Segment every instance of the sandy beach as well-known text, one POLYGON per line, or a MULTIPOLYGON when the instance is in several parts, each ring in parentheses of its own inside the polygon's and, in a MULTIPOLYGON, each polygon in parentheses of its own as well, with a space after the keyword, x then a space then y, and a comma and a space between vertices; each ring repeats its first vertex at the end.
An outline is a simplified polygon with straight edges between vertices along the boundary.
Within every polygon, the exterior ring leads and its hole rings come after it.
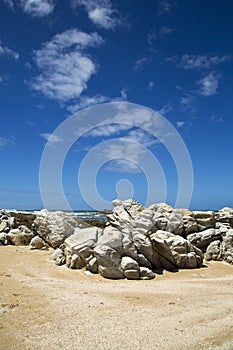
POLYGON ((204 268, 192 270, 181 270, 177 273, 166 272, 149 281, 107 280, 98 275, 89 275, 79 270, 70 270, 64 266, 58 267, 49 261, 49 257, 52 251, 32 251, 27 247, 6 246, 0 248, 0 262, 1 266, 0 279, 0 346, 1 350, 78 349, 178 349, 233 349, 233 266, 223 262, 211 262, 204 268))

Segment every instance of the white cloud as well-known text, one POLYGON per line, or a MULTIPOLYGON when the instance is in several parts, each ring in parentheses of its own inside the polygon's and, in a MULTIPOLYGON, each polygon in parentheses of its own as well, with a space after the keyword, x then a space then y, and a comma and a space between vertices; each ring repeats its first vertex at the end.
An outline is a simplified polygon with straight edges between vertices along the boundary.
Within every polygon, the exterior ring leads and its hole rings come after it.
POLYGON ((87 96, 81 96, 78 103, 71 105, 66 109, 72 113, 74 113, 80 110, 81 109, 91 106, 101 103, 106 102, 110 100, 110 98, 99 94, 91 97, 87 96))
POLYGON ((4 80, 2 76, 0 76, 0 83, 4 81, 2 80, 4 80))
POLYGON ((147 150, 143 148, 135 142, 131 142, 126 139, 116 139, 114 142, 114 139, 107 148, 103 148, 98 156, 105 159, 111 159, 112 161, 106 165, 105 169, 109 171, 118 172, 135 173, 139 173, 140 169, 138 165, 140 165, 142 157, 146 154, 147 150))
POLYGON ((158 14, 160 15, 167 14, 172 12, 172 5, 169 1, 163 0, 159 2, 158 6, 159 10, 158 8, 158 14))
POLYGON ((160 38, 160 39, 164 39, 174 31, 174 29, 170 27, 165 25, 166 26, 162 26, 159 30, 159 33, 158 34, 160 38))
POLYGON ((218 84, 219 75, 216 74, 212 72, 210 72, 210 73, 206 75, 200 80, 196 83, 200 86, 199 94, 203 95, 204 96, 211 96, 216 94, 217 92, 218 87, 219 83, 218 84))
POLYGON ((74 8, 78 6, 84 6, 85 10, 87 13, 90 20, 96 25, 105 29, 112 29, 116 27, 120 22, 118 18, 116 17, 118 13, 117 13, 116 9, 114 9, 110 1, 108 0, 71 0, 71 3, 74 8))
POLYGON ((83 91, 87 88, 87 83, 90 79, 92 75, 96 73, 97 68, 95 63, 89 56, 84 54, 84 50, 89 47, 97 47, 103 43, 103 39, 96 33, 89 34, 75 29, 70 29, 54 36, 51 41, 44 43, 41 49, 34 52, 34 59, 41 73, 35 78, 31 85, 33 89, 41 92, 49 98, 65 102, 79 97, 83 91))
POLYGON ((185 109, 188 109, 193 110, 194 108, 194 96, 190 94, 186 94, 182 96, 181 97, 180 102, 181 106, 185 109))
POLYGON ((225 120, 221 117, 213 116, 210 118, 210 121, 215 122, 222 122, 225 120))
POLYGON ((55 7, 55 0, 20 0, 20 5, 25 13, 27 13, 33 16, 34 17, 42 17, 47 16, 51 13, 52 13, 55 7))
POLYGON ((232 59, 233 58, 229 55, 221 55, 223 56, 217 55, 193 55, 187 54, 183 55, 179 56, 181 57, 176 56, 172 56, 166 60, 175 63, 179 68, 188 69, 208 69, 214 66, 216 66, 227 61, 232 59))
POLYGON ((19 54, 16 52, 12 50, 7 47, 6 47, 1 44, 1 40, 0 42, 0 57, 2 56, 6 56, 11 58, 15 58, 13 59, 18 60, 19 58, 19 54))
POLYGON ((159 108, 161 109, 157 111, 162 115, 164 115, 170 112, 171 110, 172 112, 172 107, 168 104, 166 105, 165 105, 161 108, 159 108))
POLYGON ((150 57, 143 57, 141 58, 136 61, 135 62, 133 66, 134 70, 138 71, 142 69, 143 69, 143 68, 146 64, 150 63, 152 58, 150 57))
POLYGON ((54 134, 47 133, 43 133, 39 135, 46 140, 50 145, 54 145, 55 144, 63 141, 63 139, 54 134))
POLYGON ((14 144, 14 142, 12 140, 4 138, 0 136, 0 148, 2 148, 9 145, 14 144))
POLYGON ((127 95, 127 88, 123 88, 120 92, 121 97, 123 100, 127 100, 128 96, 127 95))
POLYGON ((178 128, 182 128, 185 124, 185 122, 183 121, 177 121, 176 124, 177 129, 178 128))
POLYGON ((128 132, 128 133, 125 137, 128 139, 136 142, 142 144, 147 147, 151 147, 159 143, 161 143, 155 137, 151 135, 140 129, 135 129, 137 130, 132 130, 128 132))
POLYGON ((14 4, 13 0, 3 0, 6 5, 12 10, 14 9, 14 4))
POLYGON ((154 82, 153 81, 149 81, 148 85, 148 89, 149 91, 153 89, 152 88, 154 87, 154 82))

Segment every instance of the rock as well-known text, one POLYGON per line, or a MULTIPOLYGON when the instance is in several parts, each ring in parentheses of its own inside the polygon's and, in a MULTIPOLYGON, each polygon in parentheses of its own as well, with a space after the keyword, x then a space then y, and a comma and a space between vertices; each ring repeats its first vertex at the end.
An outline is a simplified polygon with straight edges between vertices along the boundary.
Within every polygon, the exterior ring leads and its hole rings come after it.
POLYGON ((35 227, 35 230, 40 237, 48 244, 55 249, 59 247, 65 240, 67 238, 73 234, 75 228, 79 227, 82 228, 90 226, 78 218, 71 215, 67 213, 56 211, 58 212, 50 212, 44 209, 36 214, 36 218, 34 223, 35 227))
POLYGON ((82 249, 82 248, 87 247, 91 248, 91 249, 95 247, 98 239, 98 236, 101 234, 102 230, 96 227, 88 227, 86 228, 77 228, 75 229, 73 234, 68 237, 64 242, 67 250, 68 249, 71 253, 76 253, 82 249))
POLYGON ((99 245, 94 248, 94 254, 97 259, 98 265, 98 271, 103 277, 107 278, 116 279, 120 279, 124 278, 124 274, 120 266, 121 261, 121 257, 119 253, 117 251, 110 247, 105 245, 99 245))
POLYGON ((70 262, 68 267, 72 269, 83 269, 81 268, 85 267, 85 263, 83 259, 77 254, 73 254, 70 259, 70 262))
POLYGON ((159 257, 160 264, 160 268, 165 268, 166 270, 173 271, 177 271, 177 267, 176 262, 173 256, 170 246, 167 242, 166 237, 167 239, 167 232, 159 230, 155 233, 153 233, 150 237, 152 244, 153 250, 156 251, 159 257))
POLYGON ((123 253, 122 234, 119 230, 113 227, 107 227, 103 230, 103 234, 99 237, 98 241, 98 245, 105 245, 110 247, 117 251, 118 253, 122 255, 123 253))
POLYGON ((118 200, 113 201, 114 208, 112 214, 110 214, 106 216, 111 226, 112 226, 120 230, 120 232, 123 228, 127 228, 130 227, 132 223, 135 218, 144 208, 144 207, 140 205, 141 204, 137 202, 131 199, 129 200, 122 201, 118 200))
POLYGON ((219 222, 229 224, 232 228, 233 226, 233 209, 231 208, 225 207, 218 211, 218 213, 216 215, 216 220, 219 222))
POLYGON ((46 243, 42 238, 38 236, 34 236, 31 240, 29 246, 31 250, 35 249, 42 250, 46 250, 48 249, 48 245, 46 243))
POLYGON ((160 267, 159 257, 158 253, 154 250, 153 251, 152 244, 150 238, 146 236, 141 233, 136 233, 138 234, 134 234, 133 239, 138 252, 139 253, 141 253, 150 263, 154 269, 159 270, 160 270, 161 265, 160 267))
POLYGON ((215 214, 213 211, 193 211, 193 216, 197 222, 199 232, 206 229, 209 228, 214 228, 215 226, 216 221, 215 214))
POLYGON ((138 270, 132 269, 130 270, 128 270, 124 271, 124 274, 127 279, 132 280, 136 280, 140 279, 140 277, 139 268, 138 270))
POLYGON ((162 231, 158 231, 152 235, 151 239, 154 245, 159 253, 161 263, 163 267, 173 269, 174 265, 178 268, 196 268, 201 266, 203 261, 203 253, 199 249, 195 247, 188 241, 179 235, 175 235, 169 232, 162 231))
POLYGON ((9 225, 8 221, 5 220, 1 222, 0 225, 0 233, 3 232, 5 232, 5 229, 9 227, 9 225))
POLYGON ((229 229, 225 235, 223 235, 222 249, 223 253, 223 257, 225 261, 231 264, 233 264, 233 229, 229 229))
POLYGON ((34 233, 25 226, 23 224, 16 229, 14 229, 10 230, 10 232, 6 234, 6 239, 7 237, 8 245, 10 243, 17 246, 20 245, 29 245, 29 244, 34 236, 34 233))
POLYGON ((181 214, 175 213, 174 212, 169 215, 169 219, 167 223, 166 230, 177 235, 183 235, 185 232, 182 216, 181 214))
POLYGON ((193 245, 198 248, 203 249, 201 250, 205 251, 208 245, 212 242, 221 238, 221 233, 219 230, 212 228, 210 229, 204 230, 204 231, 191 234, 187 236, 187 240, 193 245))
POLYGON ((56 261, 57 258, 64 255, 64 253, 62 249, 58 248, 51 254, 50 259, 50 261, 56 261))
POLYGON ((154 272, 149 269, 146 267, 140 267, 139 274, 140 272, 140 279, 145 280, 154 279, 155 277, 155 276, 154 272))
POLYGON ((139 266, 137 262, 138 261, 136 261, 130 257, 126 256, 123 256, 121 262, 121 268, 123 271, 130 270, 137 270, 137 271, 139 270, 139 266))
POLYGON ((0 244, 3 245, 7 245, 8 243, 7 236, 6 238, 6 233, 5 232, 1 232, 0 235, 0 244))
POLYGON ((198 231, 198 226, 197 222, 194 217, 193 217, 190 215, 186 215, 182 218, 185 234, 186 237, 187 235, 198 231))
POLYGON ((207 261, 211 260, 215 260, 219 261, 223 259, 223 253, 222 244, 220 240, 216 240, 212 242, 208 245, 206 252, 206 259, 207 261))
POLYGON ((97 272, 98 274, 98 262, 96 257, 92 257, 88 262, 86 266, 89 271, 96 274, 97 272))

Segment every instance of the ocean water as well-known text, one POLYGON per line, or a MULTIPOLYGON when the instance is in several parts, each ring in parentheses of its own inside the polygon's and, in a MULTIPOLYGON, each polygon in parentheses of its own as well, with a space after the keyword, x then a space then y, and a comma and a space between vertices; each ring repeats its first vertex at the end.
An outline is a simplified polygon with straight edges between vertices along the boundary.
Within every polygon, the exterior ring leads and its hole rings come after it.
MULTIPOLYGON (((71 212, 66 212, 77 217, 83 220, 97 220, 102 222, 106 222, 107 220, 106 215, 103 213, 96 211, 75 211, 71 212)), ((13 209, 11 210, 5 210, 8 212, 14 212, 30 214, 35 214, 40 211, 34 210, 19 210, 13 209)))

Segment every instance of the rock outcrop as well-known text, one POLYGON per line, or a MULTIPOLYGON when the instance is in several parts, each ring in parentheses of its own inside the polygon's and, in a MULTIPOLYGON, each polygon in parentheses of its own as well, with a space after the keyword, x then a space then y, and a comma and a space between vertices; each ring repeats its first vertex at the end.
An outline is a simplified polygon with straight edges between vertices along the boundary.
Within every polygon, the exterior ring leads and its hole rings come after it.
MULTIPOLYGON (((133 279, 153 279, 157 273, 161 273, 164 269, 174 272, 180 269, 190 269, 202 267, 204 259, 223 261, 233 264, 233 208, 223 208, 217 212, 209 211, 191 211, 187 209, 176 209, 164 203, 152 205, 146 208, 136 201, 131 199, 124 201, 117 200, 113 201, 114 210, 106 214, 108 222, 104 228, 92 226, 71 214, 62 212, 51 212, 44 210, 36 213, 33 225, 30 218, 30 229, 21 223, 26 221, 19 222, 11 213, 0 210, 0 245, 12 244, 17 245, 29 245, 31 249, 47 249, 52 246, 55 250, 50 259, 60 266, 64 264, 71 269, 85 269, 92 273, 98 273, 106 278, 118 279, 122 278, 133 279)), ((21 214, 19 220, 24 220, 21 214)))
POLYGON ((43 239, 48 245, 56 249, 63 243, 66 238, 73 234, 76 227, 86 227, 90 226, 78 218, 73 216, 68 213, 56 211, 57 212, 51 212, 45 209, 44 209, 36 213, 36 218, 34 222, 34 229, 37 235, 43 239))

